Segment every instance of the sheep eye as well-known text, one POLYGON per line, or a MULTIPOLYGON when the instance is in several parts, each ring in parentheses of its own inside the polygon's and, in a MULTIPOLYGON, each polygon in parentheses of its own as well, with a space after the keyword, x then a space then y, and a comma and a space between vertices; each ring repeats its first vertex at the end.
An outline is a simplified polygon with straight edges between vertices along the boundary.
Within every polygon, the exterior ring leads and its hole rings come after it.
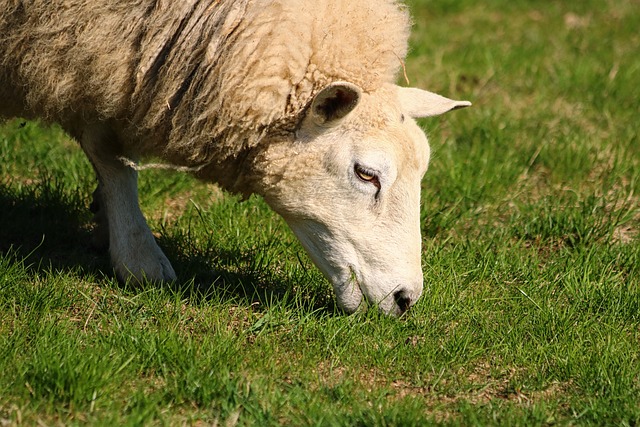
POLYGON ((379 190, 381 187, 379 179, 375 172, 369 170, 357 164, 356 164, 354 168, 355 174, 363 181, 371 183, 376 186, 379 190))
POLYGON ((376 178, 374 173, 367 170, 356 164, 355 168, 355 172, 358 176, 358 177, 364 181, 368 181, 369 182, 376 178))

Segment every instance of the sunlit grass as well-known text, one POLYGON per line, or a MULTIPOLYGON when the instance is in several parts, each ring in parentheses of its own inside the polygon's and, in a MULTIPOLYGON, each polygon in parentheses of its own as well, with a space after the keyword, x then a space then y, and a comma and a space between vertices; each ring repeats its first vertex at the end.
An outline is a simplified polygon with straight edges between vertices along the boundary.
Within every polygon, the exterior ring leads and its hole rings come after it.
POLYGON ((92 249, 89 201, 96 182, 89 164, 74 143, 60 131, 17 119, 0 128, 0 424, 126 424, 331 425, 635 425, 640 422, 640 210, 640 150, 638 112, 640 108, 640 9, 633 0, 568 2, 413 0, 415 27, 406 71, 411 83, 454 98, 472 100, 474 107, 420 123, 429 132, 434 160, 424 180, 422 220, 425 292, 419 303, 402 319, 387 318, 371 311, 345 317, 335 307, 331 290, 283 222, 257 197, 244 202, 181 174, 150 171, 140 173, 141 205, 181 281, 174 286, 123 286, 115 280, 105 254, 92 249))

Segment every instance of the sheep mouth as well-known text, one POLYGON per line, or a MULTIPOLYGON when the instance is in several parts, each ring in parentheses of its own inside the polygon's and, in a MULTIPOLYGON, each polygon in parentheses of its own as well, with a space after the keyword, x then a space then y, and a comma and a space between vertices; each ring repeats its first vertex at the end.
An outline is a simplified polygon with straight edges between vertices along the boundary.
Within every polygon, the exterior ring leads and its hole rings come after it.
POLYGON ((336 295, 338 302, 340 308, 349 314, 356 312, 365 302, 365 296, 356 273, 352 266, 349 266, 349 274, 348 278, 340 283, 336 288, 336 295))
POLYGON ((359 277, 353 266, 349 266, 349 277, 341 286, 342 290, 346 296, 341 299, 345 300, 348 298, 357 303, 353 303, 346 307, 344 303, 338 298, 341 308, 350 314, 360 310, 364 310, 376 308, 385 314, 395 317, 400 317, 407 311, 410 306, 406 303, 402 303, 398 302, 393 292, 387 295, 378 301, 366 293, 364 291, 359 277))

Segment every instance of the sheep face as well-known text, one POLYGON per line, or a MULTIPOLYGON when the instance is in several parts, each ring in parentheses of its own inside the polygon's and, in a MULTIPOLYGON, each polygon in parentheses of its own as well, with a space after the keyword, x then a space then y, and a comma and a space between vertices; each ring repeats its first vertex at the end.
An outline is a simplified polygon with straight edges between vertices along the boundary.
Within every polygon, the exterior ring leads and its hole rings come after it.
POLYGON ((428 92, 389 85, 373 93, 364 93, 356 86, 342 81, 328 86, 315 97, 296 135, 295 142, 280 154, 277 184, 264 197, 272 207, 282 215, 318 267, 332 283, 340 306, 347 312, 353 312, 365 302, 376 306, 387 314, 400 315, 416 302, 422 293, 423 279, 421 264, 420 201, 421 180, 427 169, 430 153, 427 138, 412 118, 435 115, 470 104, 466 102, 453 101, 428 92))

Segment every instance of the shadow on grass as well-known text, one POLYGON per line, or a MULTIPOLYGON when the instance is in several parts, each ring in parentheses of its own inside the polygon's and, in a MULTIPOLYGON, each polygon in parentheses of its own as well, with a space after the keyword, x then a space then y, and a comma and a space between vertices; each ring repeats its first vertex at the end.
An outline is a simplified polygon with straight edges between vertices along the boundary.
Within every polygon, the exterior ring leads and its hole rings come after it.
MULTIPOLYGON (((92 243, 92 215, 82 192, 73 193, 52 179, 46 179, 37 184, 20 187, 0 183, 0 255, 5 256, 9 254, 29 265, 29 274, 34 276, 45 271, 71 272, 90 281, 98 277, 106 277, 111 283, 115 283, 113 270, 109 264, 108 253, 95 249, 92 243)), ((162 236, 158 242, 172 262, 180 280, 169 286, 194 304, 211 299, 264 309, 277 304, 297 309, 302 307, 320 313, 334 313, 338 311, 331 297, 304 295, 305 290, 297 291, 295 282, 271 268, 250 268, 260 266, 259 255, 260 248, 232 251, 216 248, 213 252, 197 248, 183 238, 162 236)), ((134 291, 150 286, 167 288, 166 284, 149 283, 140 285, 118 283, 118 286, 134 291)))
POLYGON ((278 272, 278 268, 263 262, 263 253, 268 247, 240 248, 236 250, 229 250, 217 245, 216 241, 210 242, 211 247, 205 248, 193 246, 188 240, 186 248, 184 238, 176 237, 168 237, 171 233, 167 233, 157 241, 172 263, 178 277, 186 280, 180 280, 173 286, 174 290, 182 293, 194 303, 204 300, 212 299, 250 306, 255 310, 259 311, 275 305, 315 312, 320 315, 341 313, 330 294, 324 292, 320 294, 312 293, 315 289, 299 289, 299 281, 278 272))
POLYGON ((23 187, 0 185, 0 228, 0 253, 5 254, 10 251, 27 261, 33 269, 40 271, 50 268, 54 270, 80 270, 86 274, 95 273, 109 264, 100 261, 101 255, 91 248, 91 238, 89 226, 90 214, 85 208, 79 196, 70 195, 57 183, 51 179, 46 179, 39 183, 23 187))

